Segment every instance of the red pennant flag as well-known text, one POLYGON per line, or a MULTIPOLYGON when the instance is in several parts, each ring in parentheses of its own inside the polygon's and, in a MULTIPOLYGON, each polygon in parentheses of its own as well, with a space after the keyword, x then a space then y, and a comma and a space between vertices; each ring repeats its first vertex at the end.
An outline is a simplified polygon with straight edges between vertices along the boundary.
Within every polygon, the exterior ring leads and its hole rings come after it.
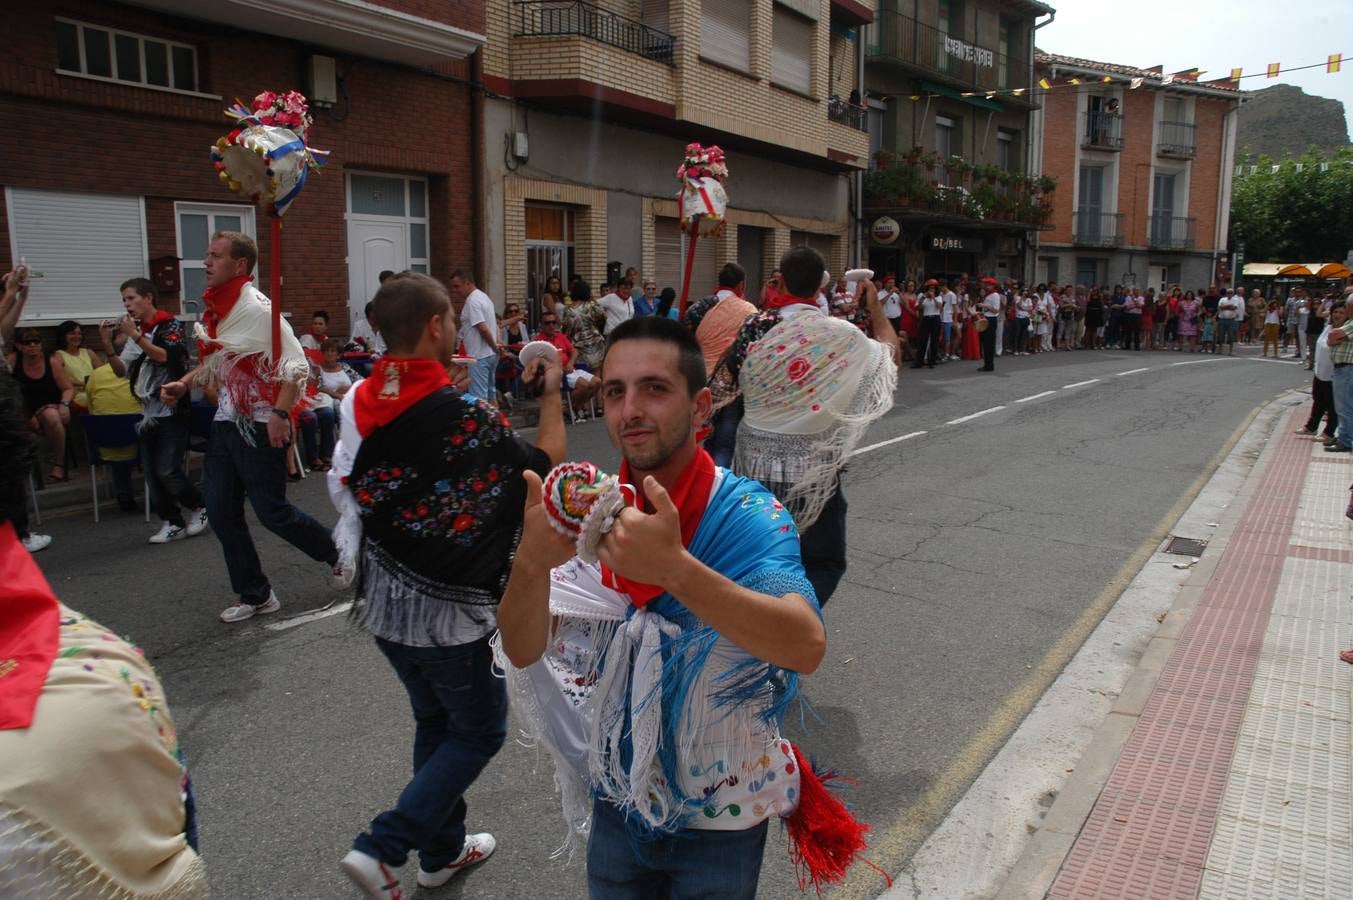
POLYGON ((1342 54, 1339 53, 1329 54, 1327 61, 1327 73, 1335 73, 1339 72, 1341 68, 1342 54))
POLYGON ((1271 79, 1279 76, 1280 70, 1280 63, 1270 63, 1267 67, 1266 77, 1271 79))

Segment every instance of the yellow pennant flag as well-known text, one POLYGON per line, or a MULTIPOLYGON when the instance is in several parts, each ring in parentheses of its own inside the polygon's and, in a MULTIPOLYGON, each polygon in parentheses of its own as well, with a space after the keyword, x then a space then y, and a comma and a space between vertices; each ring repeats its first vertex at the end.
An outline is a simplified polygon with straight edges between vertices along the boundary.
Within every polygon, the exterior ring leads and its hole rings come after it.
POLYGON ((1327 61, 1327 73, 1335 73, 1339 72, 1341 68, 1342 54, 1339 53, 1329 54, 1327 61))
POLYGON ((1271 79, 1279 76, 1280 72, 1280 63, 1272 63, 1267 65, 1266 77, 1271 79))
POLYGON ((1113 80, 1112 76, 1107 75, 1102 78, 1102 83, 1111 83, 1113 80))
POLYGON ((1082 82, 1079 77, 1073 77, 1069 79, 1069 83, 1073 85, 1080 85, 1082 82))
POLYGON ((1052 86, 1049 80, 1045 76, 1044 78, 1040 78, 1038 83, 1041 88, 1045 90, 1050 90, 1051 86, 1052 86))
POLYGON ((1242 67, 1231 68, 1230 77, 1230 82, 1238 84, 1242 76, 1242 67))

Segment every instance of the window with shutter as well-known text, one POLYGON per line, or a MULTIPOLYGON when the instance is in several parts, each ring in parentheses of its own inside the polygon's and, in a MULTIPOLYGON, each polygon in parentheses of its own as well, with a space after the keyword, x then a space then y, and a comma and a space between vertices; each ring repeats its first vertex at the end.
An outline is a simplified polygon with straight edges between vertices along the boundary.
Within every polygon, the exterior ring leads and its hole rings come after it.
POLYGON ((752 0, 703 0, 701 10, 700 55, 705 58, 723 65, 746 72, 750 72, 750 23, 752 15, 752 0))
POLYGON ((815 23, 782 6, 776 5, 773 11, 772 60, 772 83, 805 94, 812 93, 812 64, 815 23))
MULTIPOLYGON (((655 280, 660 288, 671 286, 680 298, 682 286, 681 282, 684 266, 684 256, 682 252, 682 238, 677 219, 668 217, 656 217, 655 222, 655 257, 656 267, 655 280)), ((715 240, 705 239, 697 242, 695 259, 693 265, 688 303, 714 292, 717 282, 717 269, 715 255, 715 240)))
POLYGON ((649 27, 664 32, 670 32, 669 21, 669 0, 640 0, 640 21, 649 27))
POLYGON ((53 321, 68 319, 90 322, 123 315, 117 289, 127 278, 147 276, 149 266, 143 198, 139 196, 63 192, 6 187, 5 195, 14 261, 24 259, 33 271, 43 275, 33 281, 23 319, 53 321))

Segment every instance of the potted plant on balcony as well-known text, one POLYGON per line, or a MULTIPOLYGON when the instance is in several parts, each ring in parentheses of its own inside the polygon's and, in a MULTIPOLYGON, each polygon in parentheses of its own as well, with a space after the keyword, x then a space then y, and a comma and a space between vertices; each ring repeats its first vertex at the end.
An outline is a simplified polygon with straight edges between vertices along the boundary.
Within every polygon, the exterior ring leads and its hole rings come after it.
POLYGON ((943 162, 944 168, 952 180, 960 180, 972 172, 973 168, 972 164, 968 160, 956 155, 948 158, 943 162))

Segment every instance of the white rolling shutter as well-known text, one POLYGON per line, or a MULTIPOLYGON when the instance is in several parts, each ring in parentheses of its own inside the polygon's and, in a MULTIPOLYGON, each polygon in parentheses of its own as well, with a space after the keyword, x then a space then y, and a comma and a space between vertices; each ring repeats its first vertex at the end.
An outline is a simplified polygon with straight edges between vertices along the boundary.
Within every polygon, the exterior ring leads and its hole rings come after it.
POLYGON ((143 197, 125 195, 72 193, 7 187, 6 194, 13 263, 24 259, 32 270, 44 276, 33 280, 23 320, 60 321, 66 319, 96 321, 122 315, 119 287, 128 278, 148 276, 149 265, 143 197))
POLYGON ((669 0, 640 0, 640 21, 649 27, 665 32, 670 32, 669 0))
POLYGON ((772 82, 776 84, 804 94, 811 93, 812 75, 813 40, 816 24, 785 8, 777 5, 773 10, 772 61, 772 82))
POLYGON ((701 11, 700 56, 744 72, 750 71, 750 23, 752 15, 752 0, 702 0, 701 11))
MULTIPOLYGON (((678 298, 681 294, 681 278, 684 267, 684 257, 682 253, 682 237, 676 218, 658 217, 655 221, 655 256, 657 268, 656 279, 659 289, 670 286, 676 291, 678 298)), ((688 303, 712 293, 716 290, 718 273, 715 254, 715 240, 704 239, 697 242, 688 303)))

